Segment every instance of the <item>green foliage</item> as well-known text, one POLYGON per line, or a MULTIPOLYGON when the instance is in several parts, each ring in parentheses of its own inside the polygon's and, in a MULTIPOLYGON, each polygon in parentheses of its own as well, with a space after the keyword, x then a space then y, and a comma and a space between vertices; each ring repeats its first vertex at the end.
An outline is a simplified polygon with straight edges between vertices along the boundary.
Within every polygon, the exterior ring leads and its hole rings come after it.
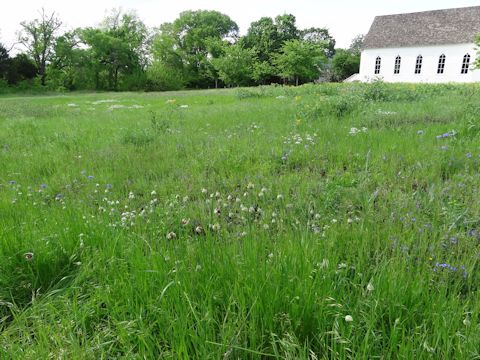
POLYGON ((158 91, 179 90, 184 88, 186 81, 182 72, 175 68, 167 65, 161 62, 154 62, 147 70, 147 91, 158 91))
POLYGON ((323 46, 325 49, 325 54, 330 58, 334 56, 336 52, 335 47, 336 42, 334 38, 329 33, 328 29, 322 28, 308 28, 310 29, 305 29, 300 32, 300 36, 303 40, 311 42, 315 44, 323 46))
POLYGON ((19 54, 14 57, 8 60, 8 66, 7 71, 5 76, 7 81, 11 85, 15 85, 21 82, 27 83, 29 81, 33 80, 37 75, 37 68, 33 62, 24 54, 19 54))
MULTIPOLYGON (((94 74, 96 89, 101 89, 118 90, 125 86, 121 83, 126 77, 130 77, 139 71, 143 71, 146 64, 146 48, 148 45, 148 32, 146 27, 142 21, 133 13, 123 13, 119 10, 114 10, 111 16, 105 18, 102 28, 89 28, 81 31, 81 39, 88 47, 88 65, 92 67, 94 74)), ((138 85, 132 87, 133 91, 138 85)))
MULTIPOLYGON (((134 11, 124 12, 120 9, 113 9, 98 26, 71 30, 62 32, 62 23, 55 13, 48 14, 42 9, 39 19, 21 22, 22 29, 19 33, 19 42, 24 45, 26 58, 33 62, 36 73, 44 90, 60 92, 82 90, 134 91, 138 90, 155 91, 175 90, 186 88, 216 88, 224 86, 246 86, 293 82, 297 84, 314 80, 318 77, 319 62, 325 63, 323 56, 332 57, 335 52, 335 41, 325 28, 298 29, 294 14, 283 14, 274 18, 264 17, 252 23, 245 36, 239 36, 238 26, 230 17, 217 11, 208 10, 184 11, 173 22, 161 24, 159 28, 149 29, 134 11), (294 51, 300 50, 302 59, 295 59, 289 48, 294 44, 300 44, 294 51), (309 50, 314 50, 313 59, 307 60, 304 53, 309 50), (322 48, 322 55, 317 51, 322 48)), ((0 47, 0 79, 6 79, 10 86, 22 82, 16 89, 24 89, 32 77, 28 74, 30 69, 18 70, 19 66, 28 67, 26 59, 10 60, 4 47, 0 47)))
POLYGON ((218 73, 221 80, 228 86, 243 86, 251 84, 254 70, 254 64, 256 60, 256 52, 252 49, 245 49, 239 44, 225 46, 224 53, 221 57, 213 60, 213 66, 218 73))
POLYGON ((361 34, 359 35, 357 35, 352 41, 350 46, 348 50, 353 54, 356 55, 360 56, 361 54, 362 49, 365 37, 365 35, 361 34))
POLYGON ((338 49, 332 61, 332 68, 335 81, 341 81, 345 79, 354 74, 359 72, 360 64, 360 56, 353 53, 348 50, 338 49))
POLYGON ((9 62, 9 55, 7 50, 0 42, 0 79, 5 79, 8 70, 9 62))
POLYGON ((19 42, 26 48, 27 52, 35 64, 39 75, 40 76, 42 85, 45 85, 46 81, 47 64, 51 61, 54 55, 54 46, 57 32, 58 32, 62 24, 59 18, 57 18, 55 12, 47 15, 42 7, 40 15, 41 15, 40 19, 35 19, 29 22, 25 21, 21 23, 22 29, 19 34, 19 42))
POLYGON ((300 81, 307 82, 315 80, 320 76, 320 72, 321 66, 326 60, 324 49, 322 46, 307 41, 295 40, 291 40, 284 43, 280 54, 277 55, 274 62, 278 68, 278 74, 282 77, 291 81, 298 85, 300 81))
POLYGON ((212 59, 216 59, 221 55, 222 41, 236 36, 238 32, 238 25, 226 15, 216 11, 198 10, 200 11, 185 11, 171 24, 163 24, 154 41, 154 48, 153 53, 155 61, 162 64, 166 69, 171 69, 176 73, 171 76, 176 77, 181 76, 189 87, 207 87, 213 84, 218 80, 218 76, 212 63, 212 59))

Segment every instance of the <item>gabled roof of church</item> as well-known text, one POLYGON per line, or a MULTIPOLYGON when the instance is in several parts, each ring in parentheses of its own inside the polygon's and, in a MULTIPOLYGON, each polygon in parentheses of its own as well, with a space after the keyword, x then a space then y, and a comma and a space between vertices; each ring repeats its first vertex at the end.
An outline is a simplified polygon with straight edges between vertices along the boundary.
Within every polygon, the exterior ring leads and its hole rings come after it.
POLYGON ((379 16, 375 17, 374 21, 364 41, 363 48, 366 49, 422 46, 429 45, 439 45, 452 44, 473 43, 476 35, 480 32, 480 6, 469 7, 401 14, 393 15, 379 16))

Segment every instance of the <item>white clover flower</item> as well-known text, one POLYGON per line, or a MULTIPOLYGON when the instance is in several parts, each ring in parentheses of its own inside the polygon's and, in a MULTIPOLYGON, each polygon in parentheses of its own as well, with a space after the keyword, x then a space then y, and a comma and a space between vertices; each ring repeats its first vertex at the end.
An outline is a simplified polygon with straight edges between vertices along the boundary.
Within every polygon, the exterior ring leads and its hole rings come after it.
POLYGON ((220 229, 220 224, 218 223, 214 223, 216 224, 210 225, 210 229, 215 232, 219 231, 220 229))
POLYGON ((201 191, 202 194, 207 194, 208 192, 209 191, 205 188, 204 187, 201 191))
POLYGON ((247 186, 247 189, 254 189, 255 185, 253 183, 249 182, 247 186))
POLYGON ((349 134, 351 135, 355 135, 359 133, 361 131, 358 128, 354 127, 353 126, 350 130, 349 134))
POLYGON ((173 240, 177 238, 177 236, 175 232, 169 232, 166 237, 168 241, 169 240, 173 240))
POLYGON ((24 256, 25 260, 31 262, 29 261, 33 261, 34 257, 34 253, 32 252, 27 252, 29 253, 25 253, 24 256))
POLYGON ((348 322, 353 322, 353 317, 350 315, 346 315, 345 318, 345 322, 350 323, 348 322))

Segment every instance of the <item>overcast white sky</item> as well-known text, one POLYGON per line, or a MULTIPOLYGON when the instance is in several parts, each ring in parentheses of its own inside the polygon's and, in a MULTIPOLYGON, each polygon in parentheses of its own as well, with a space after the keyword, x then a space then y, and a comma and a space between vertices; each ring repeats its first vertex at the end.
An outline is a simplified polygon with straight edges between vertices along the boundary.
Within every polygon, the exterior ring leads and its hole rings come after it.
POLYGON ((480 5, 480 0, 320 0, 175 0, 171 1, 149 0, 82 0, 78 1, 58 0, 1 0, 0 19, 0 42, 4 43, 9 47, 15 40, 15 33, 19 28, 19 23, 24 20, 30 20, 38 17, 38 10, 44 7, 47 12, 55 11, 62 20, 66 29, 78 27, 92 26, 98 24, 104 16, 106 11, 115 7, 120 7, 125 10, 134 9, 148 26, 155 27, 165 22, 172 22, 183 10, 196 10, 200 9, 217 10, 230 16, 239 25, 242 35, 246 32, 251 22, 257 20, 263 16, 273 17, 280 14, 291 13, 297 17, 298 28, 317 27, 326 27, 337 41, 337 47, 347 47, 354 36, 367 33, 375 15, 389 14, 469 6, 475 6, 480 5))

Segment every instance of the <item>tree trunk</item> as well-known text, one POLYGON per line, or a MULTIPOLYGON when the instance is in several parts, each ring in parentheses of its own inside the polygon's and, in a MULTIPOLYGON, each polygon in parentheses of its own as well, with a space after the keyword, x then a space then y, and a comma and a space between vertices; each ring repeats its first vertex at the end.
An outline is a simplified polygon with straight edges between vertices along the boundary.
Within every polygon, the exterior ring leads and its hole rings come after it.
POLYGON ((39 71, 39 73, 41 81, 41 85, 44 86, 45 86, 46 82, 46 66, 43 62, 40 66, 39 71))
POLYGON ((118 74, 119 68, 117 67, 115 68, 114 77, 114 90, 117 91, 118 89, 118 74))

